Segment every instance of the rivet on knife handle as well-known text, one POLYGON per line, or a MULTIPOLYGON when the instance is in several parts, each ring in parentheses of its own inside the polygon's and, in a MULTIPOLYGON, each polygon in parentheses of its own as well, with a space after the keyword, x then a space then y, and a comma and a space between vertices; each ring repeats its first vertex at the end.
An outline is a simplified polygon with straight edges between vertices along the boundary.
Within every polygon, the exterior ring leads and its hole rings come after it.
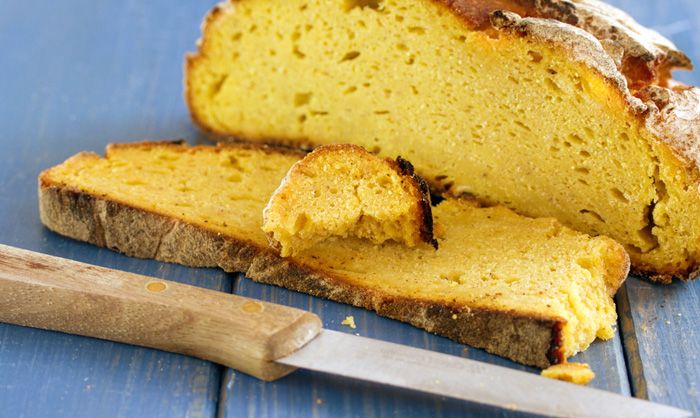
POLYGON ((127 343, 190 355, 222 364, 264 380, 274 380, 291 372, 296 368, 271 362, 295 351, 317 335, 323 326, 318 316, 306 311, 140 275, 93 266, 73 261, 0 245, 0 322, 53 330, 127 343))

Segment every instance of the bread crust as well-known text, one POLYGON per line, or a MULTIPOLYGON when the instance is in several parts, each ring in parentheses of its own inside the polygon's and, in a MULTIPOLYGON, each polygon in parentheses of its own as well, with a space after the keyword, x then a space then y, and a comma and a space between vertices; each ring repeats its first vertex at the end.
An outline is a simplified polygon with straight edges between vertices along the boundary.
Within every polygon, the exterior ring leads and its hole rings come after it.
POLYGON ((399 155, 395 161, 389 158, 385 160, 407 181, 412 185, 411 189, 419 191, 417 198, 419 202, 418 209, 418 219, 422 219, 420 230, 421 240, 430 244, 436 249, 438 249, 438 243, 434 236, 434 229, 431 205, 431 199, 429 187, 424 179, 416 173, 413 166, 409 161, 404 159, 399 155))
POLYGON ((41 220, 49 229, 66 236, 117 251, 133 257, 148 258, 195 267, 219 267, 228 272, 242 272, 248 277, 258 282, 271 284, 375 311, 381 315, 406 322, 429 331, 527 365, 543 368, 565 361, 562 330, 567 321, 559 317, 547 317, 494 309, 476 309, 432 300, 394 297, 359 285, 348 283, 341 274, 316 270, 292 258, 282 258, 271 248, 259 245, 242 237, 226 236, 205 228, 134 207, 128 204, 74 189, 66 185, 53 182, 48 170, 39 176, 39 204, 41 220))

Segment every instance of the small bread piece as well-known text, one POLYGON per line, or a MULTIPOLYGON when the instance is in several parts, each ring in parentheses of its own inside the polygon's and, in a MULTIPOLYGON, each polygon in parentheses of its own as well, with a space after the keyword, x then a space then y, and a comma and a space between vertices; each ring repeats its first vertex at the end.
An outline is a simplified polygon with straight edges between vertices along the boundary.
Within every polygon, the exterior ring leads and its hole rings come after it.
POLYGON ((42 222, 53 231, 133 256, 198 267, 220 267, 229 272, 243 272, 251 279, 358 306, 528 365, 546 368, 584 349, 597 337, 609 339, 617 319, 613 296, 627 275, 630 260, 621 246, 609 238, 587 236, 564 227, 555 220, 547 218, 534 219, 521 216, 502 206, 482 208, 469 201, 446 199, 432 209, 435 220, 445 228, 437 250, 427 245, 409 246, 390 240, 378 245, 356 236, 323 241, 291 257, 282 258, 270 245, 262 229, 264 208, 290 168, 306 155, 289 149, 240 144, 189 147, 183 144, 148 142, 108 146, 104 159, 92 153, 81 153, 42 173, 39 178, 39 203, 42 222))
POLYGON ((257 0, 234 0, 219 4, 205 19, 198 52, 187 56, 185 78, 186 98, 194 123, 212 137, 310 147, 342 141, 363 146, 380 157, 401 155, 410 161, 435 192, 472 196, 487 205, 502 204, 528 217, 554 217, 568 227, 593 235, 607 235, 622 244, 630 255, 635 272, 654 281, 669 283, 675 275, 687 281, 700 273, 700 88, 682 86, 671 78, 672 70, 692 68, 689 59, 658 33, 642 27, 621 11, 597 0, 421 0, 347 1, 291 0, 273 3, 257 0))
POLYGON ((541 371, 541 375, 545 377, 566 381, 577 384, 583 385, 592 380, 596 376, 587 363, 572 363, 564 362, 564 363, 553 365, 541 371))
POLYGON ((357 145, 337 144, 319 147, 291 168, 263 211, 264 221, 263 230, 269 235, 271 244, 280 250, 283 257, 292 255, 332 236, 355 236, 368 239, 377 244, 390 239, 412 246, 422 243, 427 243, 437 248, 437 242, 433 237, 433 225, 430 196, 427 184, 415 174, 410 163, 399 156, 396 161, 388 158, 382 160, 357 145))

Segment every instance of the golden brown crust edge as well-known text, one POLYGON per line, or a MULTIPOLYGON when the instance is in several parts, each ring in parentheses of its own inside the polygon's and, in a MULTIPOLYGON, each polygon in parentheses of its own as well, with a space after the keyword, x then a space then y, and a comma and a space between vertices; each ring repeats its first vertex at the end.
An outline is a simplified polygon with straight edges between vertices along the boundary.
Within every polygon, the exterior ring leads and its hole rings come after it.
POLYGON ((387 161, 406 181, 410 183, 410 188, 415 191, 414 195, 419 203, 417 207, 418 213, 417 219, 421 219, 420 230, 421 240, 433 246, 433 248, 438 249, 438 243, 434 236, 434 230, 431 201, 430 191, 426 181, 416 173, 412 164, 401 156, 397 156, 396 160, 387 159, 387 161))
POLYGON ((50 229, 60 234, 96 245, 106 247, 133 257, 148 258, 195 267, 220 267, 228 272, 242 272, 248 277, 258 282, 271 284, 375 311, 380 315, 406 322, 431 332, 487 351, 526 365, 543 368, 565 361, 562 343, 562 329, 567 321, 557 317, 548 318, 496 310, 476 309, 433 301, 394 297, 345 282, 342 276, 314 270, 292 259, 283 259, 269 248, 265 248, 239 237, 225 236, 179 220, 163 216, 102 197, 72 189, 68 186, 54 183, 45 171, 39 178, 39 201, 41 221, 50 229))

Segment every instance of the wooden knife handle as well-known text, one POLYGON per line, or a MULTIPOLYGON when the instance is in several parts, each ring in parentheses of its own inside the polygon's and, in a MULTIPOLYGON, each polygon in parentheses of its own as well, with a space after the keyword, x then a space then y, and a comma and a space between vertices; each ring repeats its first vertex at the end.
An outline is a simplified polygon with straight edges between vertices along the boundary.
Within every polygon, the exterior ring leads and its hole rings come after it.
POLYGON ((8 323, 93 337, 180 353, 216 362, 265 380, 274 380, 293 371, 293 367, 278 364, 271 361, 290 354, 315 337, 321 330, 322 324, 318 316, 306 311, 229 294, 97 266, 0 245, 0 321, 8 323))

